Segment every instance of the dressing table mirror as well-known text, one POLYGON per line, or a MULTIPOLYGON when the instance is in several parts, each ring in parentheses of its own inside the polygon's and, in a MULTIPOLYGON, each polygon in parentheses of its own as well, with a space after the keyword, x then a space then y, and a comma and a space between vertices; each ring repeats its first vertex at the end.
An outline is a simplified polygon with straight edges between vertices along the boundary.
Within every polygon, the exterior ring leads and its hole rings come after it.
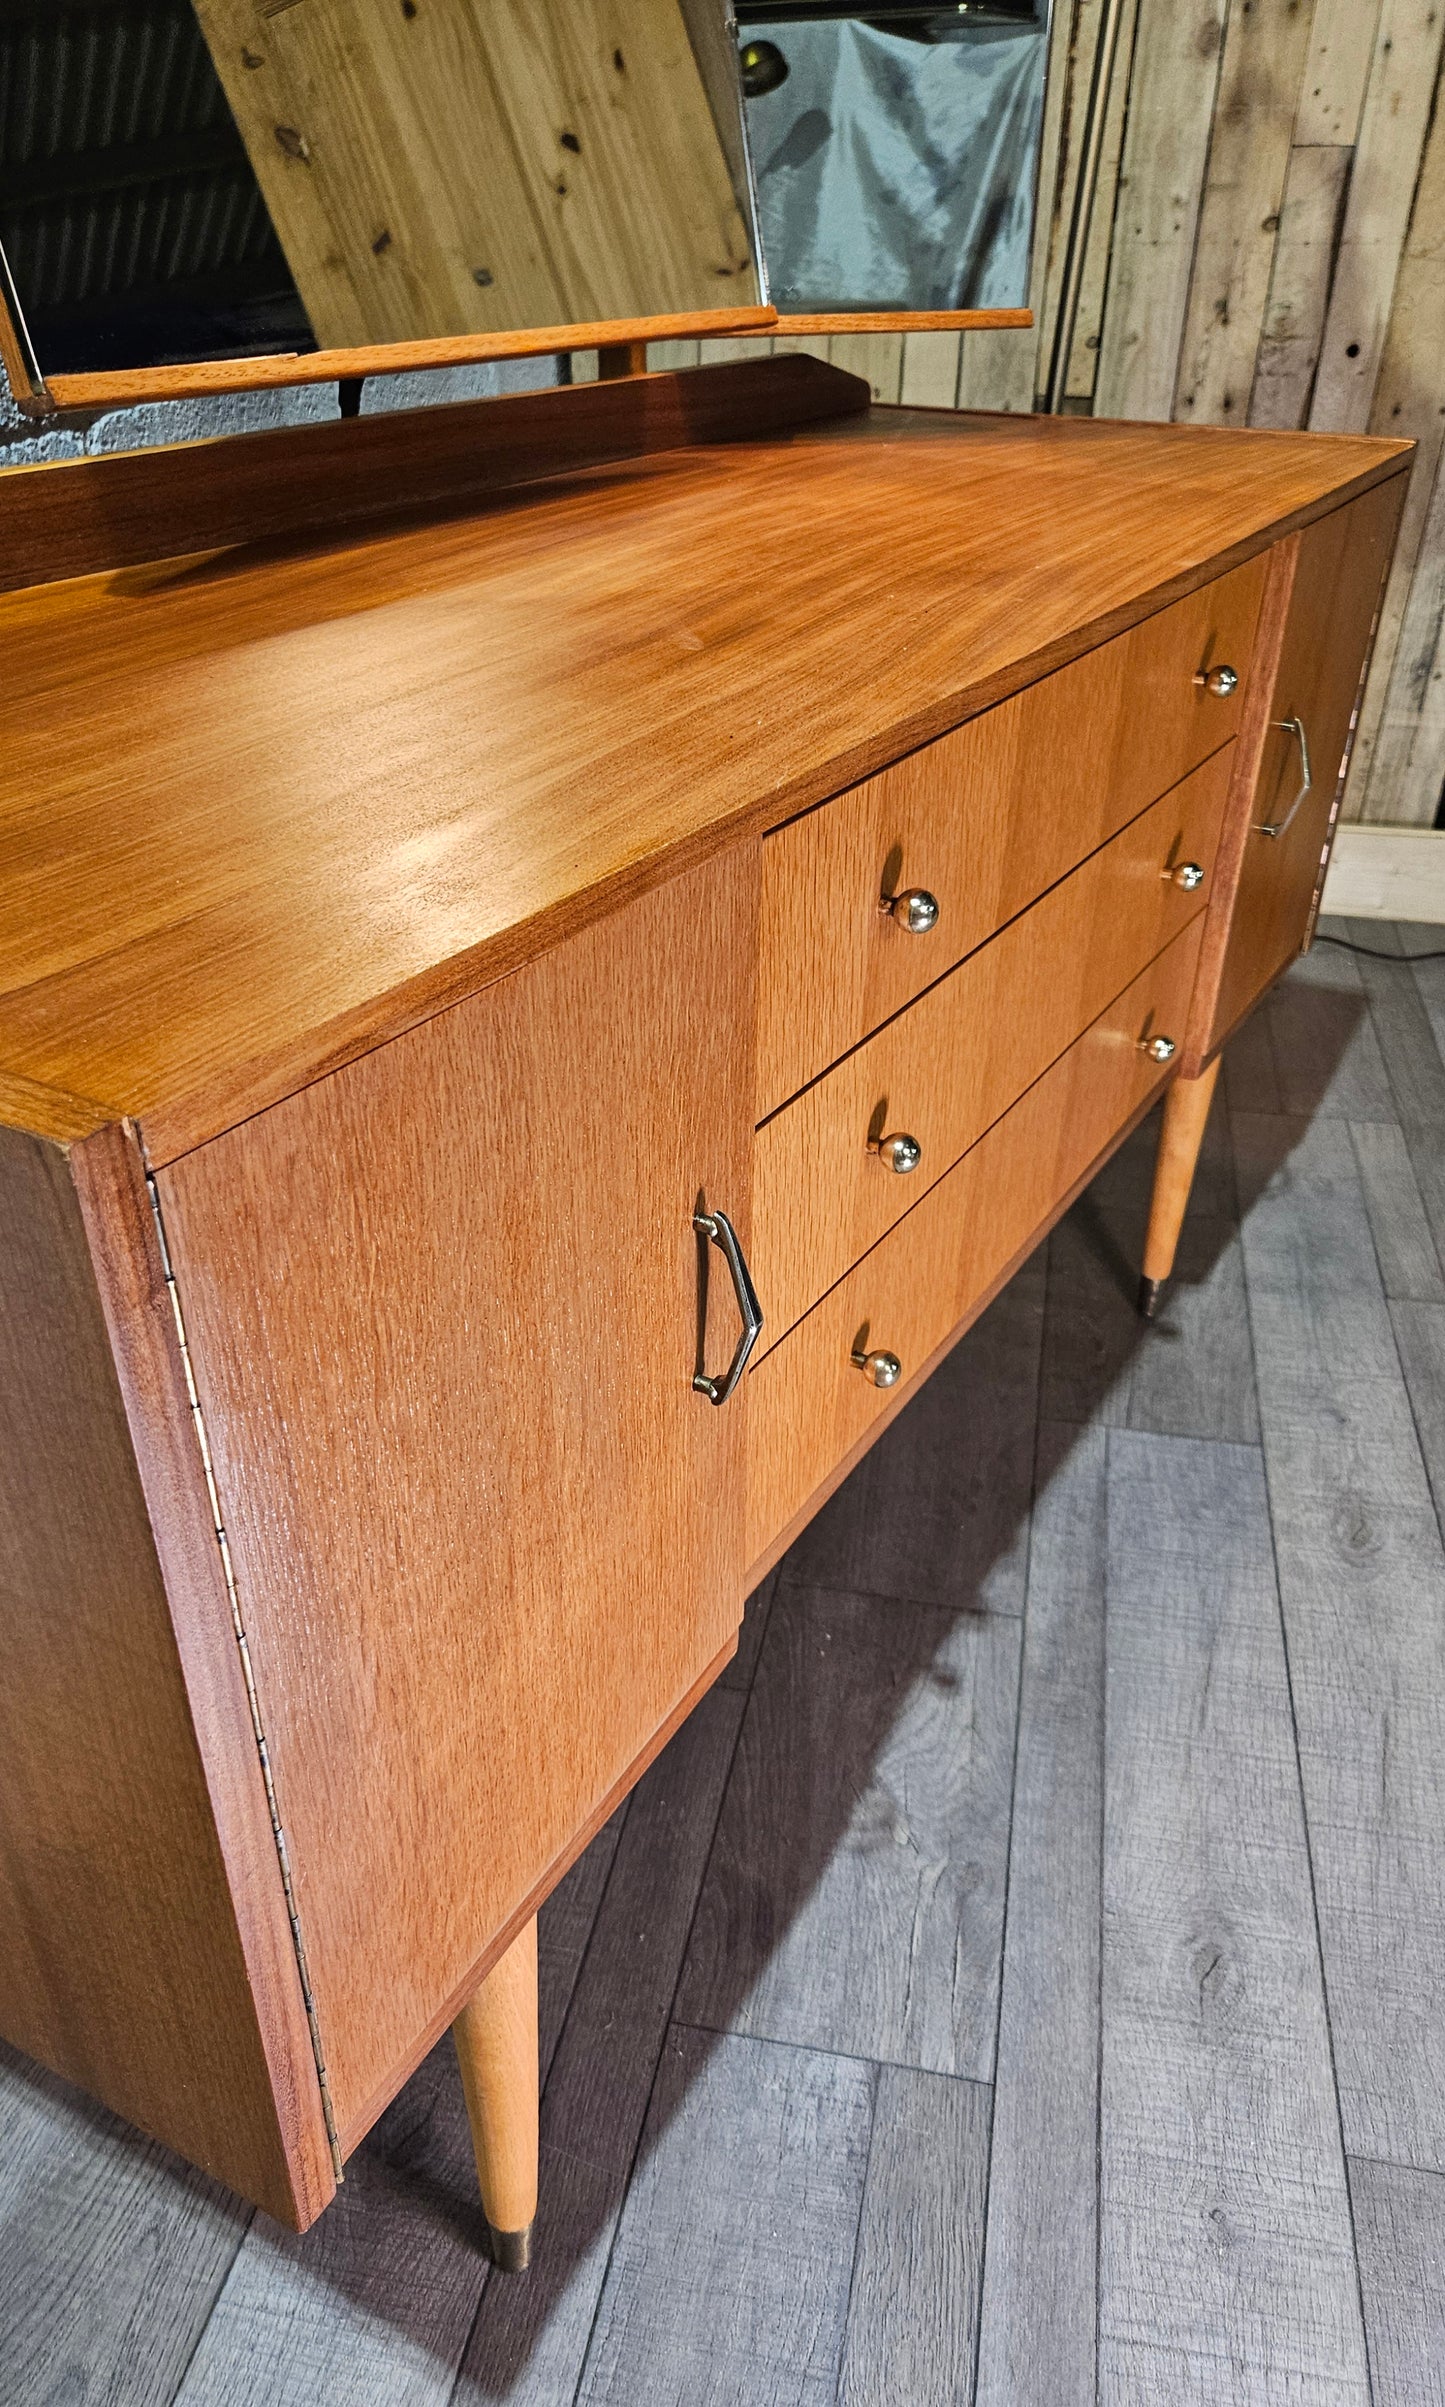
POLYGON ((865 11, 833 0, 744 0, 739 15, 748 127, 755 169, 760 230, 772 297, 781 314, 1026 309, 1049 34, 1048 0, 954 0, 950 7, 920 8, 915 0, 882 0, 865 11))
MULTIPOLYGON (((864 381, 776 336, 867 326, 1018 324, 1032 225, 1045 21, 1024 9, 752 8, 739 27, 710 0, 0 0, 0 37, 22 61, 0 180, 10 290, 0 340, 16 397, 35 414, 595 348, 597 380, 0 471, 0 1932, 0 2034, 297 2230, 325 2210, 353 2152, 437 2041, 454 2032, 495 2261, 525 2267, 538 2200, 537 1909, 736 1652, 743 1603, 1144 1114, 1164 1103, 1143 1302, 1165 1289, 1223 1043, 1310 938, 1412 446, 1391 440, 873 406, 864 381), (755 335, 755 354, 648 372, 649 341, 755 335)), ((957 1906, 948 1883, 918 1891, 916 1926, 957 1906)), ((887 1936, 860 1922, 851 1981, 887 1936)))
POLYGON ((863 18, 835 7, 765 8, 741 30, 717 0, 0 0, 0 59, 13 100, 0 136, 0 355, 19 404, 35 413, 589 347, 635 369, 649 338, 766 334, 778 327, 768 281, 785 289, 794 334, 859 325, 1023 325, 1047 28, 1021 0, 863 18), (765 222, 760 233, 753 175, 759 141, 765 222))

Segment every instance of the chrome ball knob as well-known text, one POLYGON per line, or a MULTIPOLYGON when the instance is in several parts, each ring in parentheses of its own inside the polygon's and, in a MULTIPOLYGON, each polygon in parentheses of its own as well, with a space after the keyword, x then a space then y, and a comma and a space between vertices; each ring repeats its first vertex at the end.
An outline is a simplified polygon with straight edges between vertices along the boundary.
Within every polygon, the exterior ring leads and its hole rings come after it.
POLYGON ((1194 683, 1212 695, 1222 698, 1232 695, 1238 688, 1240 680, 1238 671, 1231 665, 1221 664, 1209 670, 1200 670, 1195 673, 1194 683))
POLYGON ((900 1132, 882 1138, 871 1148, 885 1165, 898 1175, 908 1174, 916 1170, 921 1160, 921 1144, 912 1134, 900 1132))
POLYGON ((1186 861, 1177 866, 1172 872, 1173 883, 1185 892, 1195 892, 1204 882, 1206 873, 1203 867, 1198 863, 1186 861))
POLYGON ((907 889, 892 897, 885 897, 883 907, 900 926, 910 933, 927 933, 938 924, 940 907, 936 897, 925 889, 907 889))
POLYGON ((855 1351, 851 1357, 852 1362, 875 1387, 886 1389, 896 1385, 902 1376, 902 1366, 899 1358, 888 1350, 875 1350, 866 1353, 855 1351))
POLYGON ((1168 1036, 1162 1034, 1141 1040, 1141 1047, 1154 1062, 1166 1063, 1172 1059, 1177 1049, 1176 1042, 1168 1036))

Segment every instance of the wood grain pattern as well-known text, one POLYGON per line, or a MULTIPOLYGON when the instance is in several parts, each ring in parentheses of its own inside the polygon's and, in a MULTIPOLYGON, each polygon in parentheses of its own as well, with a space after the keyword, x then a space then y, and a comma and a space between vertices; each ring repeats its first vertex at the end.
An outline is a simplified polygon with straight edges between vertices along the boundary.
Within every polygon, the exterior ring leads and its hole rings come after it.
POLYGON ((1039 1429, 1037 1493, 1032 1516, 994 2106, 977 2407, 1018 2407, 1031 2397, 1089 2398, 1095 2387, 1100 1923, 1103 1819, 1106 1449, 1104 1432, 1054 1424, 1039 1429))
POLYGON ((824 435, 666 455, 436 527, 174 568, 141 578, 49 588, 0 606, 7 673, 0 723, 6 768, 0 1065, 139 1119, 156 1163, 503 973, 594 916, 746 832, 831 795, 1257 553, 1273 530, 1390 471, 1391 446, 1183 428, 1138 429, 896 412, 824 435))
POLYGON ((1040 1248, 1013 1276, 788 1549, 775 1577, 788 1583, 955 1611, 1022 1614, 1028 1563, 1028 1530, 1044 1311, 1044 1251, 1040 1248), (974 1399, 984 1391, 990 1398, 988 1414, 977 1416, 974 1399))
POLYGON ((819 337, 897 333, 903 335, 940 331, 1028 329, 1035 322, 1032 309, 998 309, 880 311, 779 314, 775 331, 777 338, 819 337))
POLYGON ((1002 926, 1235 735, 1245 695, 1218 698, 1193 684, 1197 669, 1229 662, 1246 676, 1265 570, 1256 560, 1108 644, 772 836, 764 846, 757 1109, 763 1117, 1002 926), (941 908, 936 928, 912 935, 879 908, 881 896, 915 886, 933 893, 941 908))
MULTIPOLYGON (((742 1421, 691 1392, 698 1345, 698 1196, 748 1222, 747 1089, 757 855, 745 847, 551 954, 544 963, 174 1165, 159 1183, 251 1645, 343 2135, 357 2137, 529 1907, 535 1888, 734 1636, 742 1602, 742 1421), (608 1027, 608 1068, 574 1042, 583 1025, 608 1027), (685 953, 670 938, 679 912, 690 933, 685 953)), ((736 1334, 736 1307, 710 1279, 706 1359, 726 1360, 736 1334)))
POLYGON ((1430 2407, 1439 2394, 1441 2368, 1445 2363, 1445 2183, 1440 2175, 1357 2159, 1351 2166, 1351 2185, 1376 2407, 1430 2407))
POLYGON ((1168 419, 1174 394, 1226 27, 1228 0, 1199 0, 1189 8, 1141 6, 1132 61, 1129 105, 1109 272, 1109 303, 1101 333, 1095 407, 1114 417, 1168 419))
POLYGON ((481 2200, 491 2233, 515 2244, 525 2241, 528 2256, 538 2194, 538 2109, 539 2071, 537 1919, 527 1921, 454 2020, 452 2030, 474 2144, 481 2200))
POLYGON ((308 2407, 344 2399, 349 2407, 448 2407, 462 2351, 489 2278, 485 2230, 475 2198, 475 2171, 460 2081, 448 2041, 348 2163, 345 2181, 323 2218, 299 2237, 256 2217, 246 2235, 177 2393, 177 2407, 308 2407))
POLYGON ((38 586, 228 546, 265 543, 413 512, 460 510, 495 492, 545 476, 733 436, 758 436, 868 407, 865 388, 822 362, 801 358, 778 364, 766 359, 618 384, 605 381, 241 436, 218 437, 160 449, 121 451, 0 474, 1 590, 38 586))
POLYGON ((1114 1155, 1050 1236, 1040 1412, 1045 1420, 1125 1427, 1162 1434, 1258 1443, 1249 1325, 1226 1113, 1217 1105, 1205 1133, 1172 1280, 1153 1324, 1146 1327, 1138 1313, 1138 1280, 1158 1139, 1154 1114, 1114 1155))
MULTIPOLYGON (((906 1212, 1204 907, 1231 765, 1231 743, 762 1127, 755 1148, 753 1270, 768 1319, 761 1345, 773 1344, 906 1212), (923 1158, 909 1174, 897 1175, 867 1145, 902 1130, 918 1141, 923 1158), (1207 883, 1195 892, 1182 891, 1170 874, 1183 862, 1203 868, 1207 883)), ((927 941, 891 928, 896 947, 926 951, 927 941)))
POLYGON ((0 1959, 0 2026, 13 2042, 288 2221, 317 2213, 333 2186, 279 1875, 213 1531, 200 1496, 200 1467, 183 1402, 172 1426, 178 1477, 157 1463, 136 1397, 135 1358, 166 1342, 170 1310, 158 1275, 137 1295, 125 1291, 127 1197, 115 1164, 6 1131, 0 1141, 7 1236, 0 1290, 0 1416, 6 1472, 0 1529, 7 1671, 0 1689, 0 1859, 6 1944, 0 1959), (126 1342, 118 1376, 105 1314, 125 1316, 126 1342), (108 1250, 90 1258, 102 1214, 108 1250))
MULTIPOLYGON (((1424 964, 1419 972, 1411 967, 1396 930, 1390 924, 1347 922, 1347 940, 1369 949, 1357 955, 1353 963, 1368 1001, 1370 1022, 1378 1040, 1399 1122, 1406 1127, 1445 1127, 1445 1066, 1420 981, 1436 965, 1424 964), (1396 955, 1390 961, 1372 957, 1382 951, 1396 955)), ((1434 949, 1428 933, 1415 941, 1420 950, 1434 949)))
POLYGON ((852 1352, 882 1347, 899 1355, 906 1378, 984 1303, 994 1281, 1061 1207, 1075 1183, 1123 1131, 1165 1073, 1141 1050, 1141 1037, 1181 1022, 1194 978, 1199 942, 1197 921, 1115 1002, 957 1166, 748 1376, 749 1462, 748 1553, 756 1564, 857 1441, 898 1401, 897 1393, 875 1388, 851 1362, 852 1352))
MULTIPOLYGON (((1320 350, 1335 259, 1340 215, 1347 187, 1352 153, 1344 144, 1291 148, 1283 189, 1267 299, 1248 408, 1250 426, 1297 427, 1306 419, 1320 350)), ((1351 4, 1348 14, 1360 19, 1365 13, 1351 4)))
POLYGON ((1346 2146, 1353 2153, 1445 2169, 1445 1873, 1437 1840, 1445 1770, 1445 1555, 1374 1252, 1348 1128, 1340 1121, 1236 1117, 1233 1127, 1242 1185, 1252 1201, 1243 1234, 1269 1488, 1346 2146))
POLYGON ((1438 1518, 1445 1529, 1445 1311, 1430 1303, 1390 1301, 1390 1317, 1419 1443, 1438 1518))
POLYGON ((1417 0, 1382 0, 1363 105, 1337 267, 1310 414, 1310 425, 1334 431, 1366 426, 1387 331, 1398 263, 1410 216, 1424 136, 1429 123, 1445 25, 1438 10, 1417 0))
MULTIPOLYGON (((1260 426, 1346 425, 1418 439, 1422 451, 1343 809, 1346 819, 1432 825, 1445 771, 1445 475, 1439 474, 1442 263, 1445 259, 1445 111, 1441 107, 1442 22, 1433 0, 1204 0, 1170 8, 1161 0, 1113 0, 1119 38, 1105 103, 1103 147, 1063 406, 1071 411, 1166 417, 1260 426)), ((1047 377, 1085 113, 1096 66, 1101 0, 1075 0, 1054 12, 1033 281, 1039 332, 959 338, 963 352, 913 388, 905 368, 904 400, 1028 412, 1047 377)))
POLYGON ((1405 488, 1399 478, 1300 536, 1264 725, 1253 719, 1238 748, 1238 776, 1220 849, 1214 908, 1229 931, 1222 960, 1210 945, 1190 1020, 1199 1054, 1191 1047, 1185 1070, 1215 1047, 1306 940, 1323 880, 1323 860, 1333 833, 1372 632, 1405 488), (1306 725, 1314 787, 1290 822, 1302 775, 1301 747, 1282 723, 1296 716, 1306 725), (1259 832, 1266 821, 1285 831, 1272 840, 1259 832))
POLYGON ((1181 342, 1173 414, 1181 419, 1229 424, 1244 423, 1250 402, 1276 251, 1300 82, 1311 30, 1311 12, 1289 0, 1260 0, 1257 6, 1228 12, 1181 342))
POLYGON ((678 0, 571 0, 567 9, 544 14, 514 0, 459 0, 407 14, 390 0, 353 0, 343 9, 315 0, 258 15, 250 0, 198 0, 201 26, 316 338, 326 348, 423 340, 473 331, 706 310, 725 295, 746 305, 761 298, 753 247, 678 0))
POLYGON ((1142 1256, 1142 1275, 1147 1282, 1164 1282, 1170 1277, 1218 1076, 1218 1057, 1196 1078, 1176 1077, 1166 1093, 1149 1219, 1142 1256))
POLYGON ((0 2047, 0 2323, 10 2397, 39 2407, 64 2397, 125 2399, 126 2407, 169 2407, 245 2233, 250 2211, 216 2185, 40 2069, 0 2047))
POLYGON ((898 2399, 968 2398, 974 2373, 989 2144, 989 2095, 983 2086, 886 2065, 880 2069, 838 2397, 840 2407, 893 2407, 898 2399))
POLYGON ((1355 959, 1336 949, 1317 946, 1264 1000, 1275 1070, 1275 1090, 1272 1100, 1242 1106, 1248 1109, 1264 1108, 1300 1118, 1365 1120, 1392 1118, 1395 1099, 1355 959))
POLYGON ((573 2407, 667 2032, 669 2014, 738 1732, 743 1700, 719 1688, 706 1697, 634 1792, 608 1886, 544 2091, 541 2133, 542 2175, 533 2269, 525 2281, 489 2282, 466 2351, 460 2395, 525 2398, 531 2407, 573 2407))
POLYGON ((256 391, 504 359, 565 354, 614 343, 675 341, 701 335, 724 336, 745 332, 767 334, 777 321, 771 306, 722 309, 434 338, 422 342, 369 344, 346 348, 190 363, 182 366, 54 375, 30 405, 33 414, 127 407, 149 401, 207 397, 223 393, 256 391))
POLYGON ((1238 2399, 1291 2398, 1305 2407, 1365 2407, 1370 2396, 1307 1847, 1262 1470, 1257 1451, 1113 1432, 1108 1442, 1107 1770, 1103 1907, 1099 2308, 1099 2393, 1124 2407, 1217 2397, 1222 2365, 1238 2399))
POLYGON ((578 2407, 670 2407, 684 2397, 695 2407, 734 2407, 770 2399, 822 2407, 835 2393, 844 2338, 850 2268, 865 2179, 876 2075, 870 2067, 806 2051, 674 2029, 664 2051, 642 2156, 623 2218, 578 2399, 578 2407), (740 2362, 749 2369, 745 2391, 735 2379, 740 2362))
POLYGON ((987 2081, 993 2070, 1020 1632, 1016 1618, 878 1604, 873 1599, 782 1586, 775 1604, 696 1917, 675 2011, 681 2022, 987 2081))
POLYGON ((1422 707, 1421 671, 1427 678, 1438 638, 1445 546, 1442 542, 1440 464, 1445 445, 1445 424, 1438 406, 1438 362, 1445 345, 1445 116, 1437 109, 1427 136, 1371 405, 1371 424, 1413 438, 1418 445, 1380 620, 1374 662, 1362 705, 1351 780, 1351 809, 1365 820, 1433 819, 1433 812, 1406 807, 1414 802, 1411 762, 1423 735, 1421 767, 1436 764, 1422 707))
POLYGON ((1390 1299, 1428 1303, 1445 1303, 1445 1279, 1404 1134, 1394 1123, 1352 1122, 1351 1132, 1384 1291, 1390 1299))

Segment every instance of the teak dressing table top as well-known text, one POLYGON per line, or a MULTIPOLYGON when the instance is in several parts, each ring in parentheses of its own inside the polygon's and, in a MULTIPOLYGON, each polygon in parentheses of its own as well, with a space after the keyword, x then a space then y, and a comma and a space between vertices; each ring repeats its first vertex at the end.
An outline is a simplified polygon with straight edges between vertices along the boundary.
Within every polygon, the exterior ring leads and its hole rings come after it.
POLYGON ((296 1086, 510 970, 618 901, 697 861, 725 840, 819 802, 1397 470, 1409 446, 1373 439, 879 410, 789 437, 682 450, 558 477, 447 517, 179 559, 0 596, 3 881, 0 885, 0 1087, 7 1117, 66 1142, 121 1116, 137 1117, 152 1162, 167 1161, 296 1086))

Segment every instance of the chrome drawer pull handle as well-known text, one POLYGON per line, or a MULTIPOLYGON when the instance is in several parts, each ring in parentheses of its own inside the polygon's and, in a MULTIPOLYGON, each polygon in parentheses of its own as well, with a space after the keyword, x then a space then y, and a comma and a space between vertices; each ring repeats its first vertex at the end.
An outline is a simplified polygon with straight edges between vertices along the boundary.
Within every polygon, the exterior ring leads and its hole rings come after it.
POLYGON ((1204 883, 1206 873, 1202 865, 1191 861, 1186 861, 1171 869, 1166 869, 1162 874, 1183 891, 1190 893, 1195 892, 1204 883))
POLYGON ((1237 690, 1240 682, 1239 673, 1232 665, 1221 664, 1211 669, 1195 671, 1193 681, 1196 686, 1219 698, 1227 698, 1237 690))
POLYGON ((884 1350, 866 1352, 855 1350, 850 1357, 851 1363, 862 1371, 871 1384, 882 1389, 890 1388, 898 1383, 902 1375, 901 1361, 894 1353, 884 1350))
POLYGON ((1300 807, 1312 790, 1312 769, 1306 729, 1301 718, 1294 716, 1273 724, 1282 731, 1291 734, 1297 739, 1301 758, 1302 783, 1285 817, 1277 822, 1256 823, 1255 831, 1268 838, 1280 838, 1288 829, 1300 807))
POLYGON ((1176 1041, 1166 1035, 1161 1034, 1151 1037, 1143 1037, 1139 1040, 1140 1048, 1145 1051, 1152 1060, 1158 1063, 1166 1063, 1173 1058, 1177 1050, 1176 1041))
POLYGON ((910 1134, 901 1132, 868 1141, 868 1153, 878 1158, 892 1171, 900 1175, 912 1173, 921 1162, 921 1146, 918 1140, 910 1134))
POLYGON ((940 907, 936 897, 927 890, 915 888, 902 891, 895 895, 882 895, 879 908, 908 932, 916 934, 929 932, 937 925, 940 915, 940 907))
POLYGON ((715 1406, 722 1406, 735 1390, 764 1325, 763 1315, 743 1251, 731 1222, 723 1212, 693 1215, 694 1230, 717 1246, 724 1256, 731 1276, 743 1327, 731 1362, 721 1379, 715 1379, 700 1370, 694 1374, 692 1386, 715 1406))

